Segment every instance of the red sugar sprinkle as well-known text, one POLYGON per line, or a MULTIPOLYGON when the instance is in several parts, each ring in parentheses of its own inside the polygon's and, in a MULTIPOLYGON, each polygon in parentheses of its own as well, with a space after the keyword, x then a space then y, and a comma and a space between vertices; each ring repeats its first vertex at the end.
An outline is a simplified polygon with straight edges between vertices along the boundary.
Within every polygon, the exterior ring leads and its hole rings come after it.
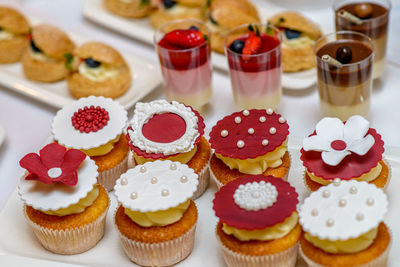
POLYGON ((96 132, 106 126, 109 120, 109 113, 105 109, 98 106, 96 107, 92 106, 88 107, 86 105, 83 109, 81 108, 76 112, 74 114, 71 119, 73 127, 78 130, 81 132, 84 133, 96 132))

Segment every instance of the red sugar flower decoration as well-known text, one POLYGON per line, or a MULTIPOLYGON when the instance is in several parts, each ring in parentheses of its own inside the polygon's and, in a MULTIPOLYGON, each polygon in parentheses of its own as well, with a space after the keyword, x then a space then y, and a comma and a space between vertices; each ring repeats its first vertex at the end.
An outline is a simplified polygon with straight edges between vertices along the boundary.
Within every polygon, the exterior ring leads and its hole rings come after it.
POLYGON ((83 133, 96 132, 106 126, 109 120, 109 113, 105 109, 98 106, 96 107, 92 106, 88 107, 87 106, 82 109, 82 108, 75 112, 71 119, 73 127, 83 133))
POLYGON ((70 186, 74 186, 78 183, 77 170, 81 163, 86 158, 86 154, 79 150, 73 149, 68 150, 64 147, 56 143, 50 143, 40 150, 39 155, 35 153, 29 153, 20 160, 20 166, 26 169, 29 173, 25 179, 28 180, 38 180, 46 184, 50 184, 56 182, 60 182, 70 186))

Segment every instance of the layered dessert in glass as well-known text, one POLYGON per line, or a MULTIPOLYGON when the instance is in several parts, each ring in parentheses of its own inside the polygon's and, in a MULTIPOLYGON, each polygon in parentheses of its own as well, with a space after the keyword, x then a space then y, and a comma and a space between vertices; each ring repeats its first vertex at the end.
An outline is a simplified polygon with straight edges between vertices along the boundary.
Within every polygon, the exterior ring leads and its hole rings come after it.
POLYGON ((237 27, 227 34, 225 41, 225 50, 228 60, 230 76, 235 104, 242 109, 261 108, 259 109, 268 108, 276 109, 280 103, 282 91, 281 84, 281 76, 282 72, 281 65, 281 36, 278 29, 270 25, 258 24, 251 24, 237 27))
POLYGON ((391 4, 389 0, 336 0, 333 6, 335 13, 336 31, 349 30, 362 33, 370 37, 373 43, 375 57, 374 61, 373 78, 379 78, 382 74, 384 70, 387 41, 388 27, 391 4))
POLYGON ((372 74, 374 53, 373 52, 373 45, 369 37, 360 33, 348 31, 342 31, 329 34, 319 39, 316 43, 315 48, 318 77, 318 87, 322 112, 324 116, 330 116, 337 117, 344 121, 353 115, 360 115, 365 116, 369 112, 372 87, 372 74))
POLYGON ((211 54, 209 38, 209 32, 204 23, 196 20, 184 19, 186 20, 177 20, 166 24, 160 27, 155 33, 154 39, 160 62, 166 96, 170 101, 174 100, 196 108, 200 108, 208 102, 212 95, 211 72, 211 54))

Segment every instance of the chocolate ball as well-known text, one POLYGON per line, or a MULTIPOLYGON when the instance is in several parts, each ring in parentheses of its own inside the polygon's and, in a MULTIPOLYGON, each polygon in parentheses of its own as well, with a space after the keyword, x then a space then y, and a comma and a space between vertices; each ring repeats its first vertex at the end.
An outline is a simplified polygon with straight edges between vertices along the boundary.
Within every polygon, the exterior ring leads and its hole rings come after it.
POLYGON ((347 63, 351 62, 352 58, 352 51, 350 47, 346 46, 341 46, 343 47, 339 47, 336 51, 336 59, 343 64, 347 64, 347 63))
POLYGON ((355 15, 360 18, 363 19, 370 17, 372 15, 373 9, 371 5, 369 4, 358 4, 355 8, 355 15))

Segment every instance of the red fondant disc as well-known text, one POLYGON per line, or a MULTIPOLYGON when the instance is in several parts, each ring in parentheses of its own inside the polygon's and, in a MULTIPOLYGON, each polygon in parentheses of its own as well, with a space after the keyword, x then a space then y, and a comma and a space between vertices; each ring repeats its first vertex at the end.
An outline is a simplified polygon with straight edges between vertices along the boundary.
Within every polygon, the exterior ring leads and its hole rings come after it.
POLYGON ((143 125, 142 130, 143 135, 148 139, 154 142, 163 143, 169 143, 179 139, 179 138, 183 136, 186 130, 186 124, 183 118, 176 114, 172 113, 165 113, 163 114, 157 114, 152 117, 147 123, 143 125), (168 128, 168 131, 164 130, 168 128))
POLYGON ((215 193, 215 197, 213 201, 213 208, 217 217, 219 218, 221 222, 236 228, 246 230, 255 230, 273 226, 284 221, 287 218, 296 210, 296 206, 298 203, 298 195, 294 188, 287 182, 279 178, 276 178, 272 176, 254 175, 247 175, 239 178, 221 187, 219 191, 215 193), (268 182, 275 186, 278 192, 277 201, 270 207, 256 211, 249 211, 242 208, 236 204, 233 196, 239 185, 255 182, 259 182, 261 181, 268 182))

